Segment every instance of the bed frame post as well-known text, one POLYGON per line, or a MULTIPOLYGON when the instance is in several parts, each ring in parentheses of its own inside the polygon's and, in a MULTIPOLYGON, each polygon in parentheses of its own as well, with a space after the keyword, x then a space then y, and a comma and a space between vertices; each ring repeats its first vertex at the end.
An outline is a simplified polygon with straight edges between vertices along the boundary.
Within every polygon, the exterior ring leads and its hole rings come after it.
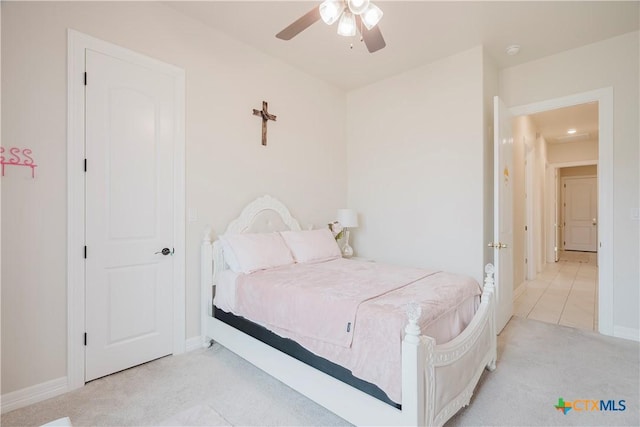
POLYGON ((210 313, 212 300, 213 269, 212 256, 212 251, 211 230, 208 226, 204 231, 201 246, 201 338, 203 347, 209 347, 211 337, 207 337, 207 319, 214 314, 210 313))
POLYGON ((421 330, 417 323, 422 313, 420 305, 416 303, 410 303, 406 309, 408 323, 405 329, 405 336, 402 343, 402 413, 405 425, 421 426, 425 425, 425 398, 432 401, 424 393, 430 394, 430 390, 425 390, 425 368, 426 354, 431 353, 435 344, 434 340, 429 337, 421 336, 421 330))

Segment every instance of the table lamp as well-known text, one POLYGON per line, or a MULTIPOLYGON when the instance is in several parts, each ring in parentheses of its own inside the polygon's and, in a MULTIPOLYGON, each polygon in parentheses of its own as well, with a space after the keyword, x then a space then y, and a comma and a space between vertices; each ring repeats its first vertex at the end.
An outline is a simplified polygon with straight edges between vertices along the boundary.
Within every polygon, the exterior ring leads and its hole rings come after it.
POLYGON ((350 233, 349 228, 353 228, 358 227, 358 221, 357 214, 354 210, 350 209, 339 209, 337 213, 337 220, 343 228, 345 237, 345 243, 342 249, 342 253, 343 257, 348 258, 353 257, 353 248, 349 244, 350 233))

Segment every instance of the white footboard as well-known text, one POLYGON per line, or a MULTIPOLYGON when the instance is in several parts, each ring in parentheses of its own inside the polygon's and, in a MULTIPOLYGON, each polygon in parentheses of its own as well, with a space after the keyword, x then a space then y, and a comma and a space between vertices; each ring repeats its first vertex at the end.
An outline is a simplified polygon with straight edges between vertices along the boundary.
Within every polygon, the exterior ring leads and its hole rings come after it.
POLYGON ((222 253, 217 244, 212 244, 207 230, 202 241, 202 330, 203 344, 207 345, 213 339, 251 363, 348 421, 356 425, 442 425, 462 407, 468 405, 473 391, 485 367, 491 370, 495 369, 497 351, 496 340, 493 265, 489 264, 485 267, 486 276, 480 306, 472 321, 458 337, 444 345, 436 345, 433 338, 421 335, 417 322, 420 314, 415 306, 408 310, 409 322, 405 329, 405 338, 402 344, 402 410, 397 409, 341 382, 235 329, 212 317, 211 310, 213 293, 212 288, 215 282, 213 264, 223 265, 222 253))
POLYGON ((417 322, 420 312, 413 307, 408 309, 409 323, 405 329, 405 337, 402 350, 402 387, 403 395, 402 410, 407 425, 442 425, 461 408, 468 405, 474 389, 485 367, 494 371, 497 355, 497 344, 495 327, 494 268, 491 263, 485 267, 486 276, 480 305, 472 321, 459 336, 446 344, 436 345, 433 338, 421 335, 417 322))

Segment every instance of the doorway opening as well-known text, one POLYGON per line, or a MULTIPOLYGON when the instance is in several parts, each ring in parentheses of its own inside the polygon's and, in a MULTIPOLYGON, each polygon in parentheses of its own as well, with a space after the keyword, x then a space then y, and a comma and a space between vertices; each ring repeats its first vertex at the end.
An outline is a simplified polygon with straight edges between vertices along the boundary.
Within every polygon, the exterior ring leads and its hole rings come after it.
POLYGON ((593 331, 599 331, 598 304, 598 194, 600 176, 598 172, 600 128, 599 117, 600 106, 598 100, 518 116, 513 119, 514 145, 514 314, 521 317, 593 331))

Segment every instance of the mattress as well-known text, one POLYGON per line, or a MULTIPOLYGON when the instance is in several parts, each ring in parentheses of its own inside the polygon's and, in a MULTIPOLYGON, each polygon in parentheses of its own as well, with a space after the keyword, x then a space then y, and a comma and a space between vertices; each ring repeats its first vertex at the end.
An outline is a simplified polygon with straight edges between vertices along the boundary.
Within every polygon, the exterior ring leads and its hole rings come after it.
MULTIPOLYGON (((420 322, 422 333, 435 339, 437 344, 443 344, 457 337, 472 320, 478 306, 480 289, 476 282, 469 278, 441 272, 428 272, 397 289, 393 288, 378 297, 362 302, 357 310, 357 319, 354 324, 355 333, 352 343, 347 346, 321 340, 255 318, 245 312, 247 293, 242 287, 248 279, 256 280, 262 274, 266 280, 266 276, 284 277, 292 281, 309 279, 308 269, 315 271, 334 268, 342 269, 352 266, 357 270, 377 269, 378 276, 390 271, 389 277, 395 277, 395 270, 386 271, 382 265, 357 261, 335 260, 323 265, 306 266, 300 265, 290 266, 291 272, 281 270, 256 274, 249 277, 226 270, 220 273, 218 277, 214 301, 216 307, 228 313, 243 317, 266 328, 279 336, 293 340, 312 353, 343 367, 352 372, 354 376, 376 385, 394 402, 401 403, 400 355, 401 341, 404 333, 403 328, 406 323, 403 305, 426 294, 430 299, 425 306, 438 308, 424 314, 420 322), (449 297, 445 306, 431 295, 439 293, 428 289, 445 289, 449 293, 449 288, 465 286, 465 292, 456 292, 466 297, 453 300, 449 297), (241 294, 245 299, 239 300, 241 294)), ((259 283, 253 290, 257 294, 266 288, 259 283)), ((286 310, 290 303, 277 307, 277 311, 286 310)), ((273 306, 277 304, 262 304, 259 297, 256 305, 273 306)), ((287 296, 298 287, 288 289, 287 296)))

